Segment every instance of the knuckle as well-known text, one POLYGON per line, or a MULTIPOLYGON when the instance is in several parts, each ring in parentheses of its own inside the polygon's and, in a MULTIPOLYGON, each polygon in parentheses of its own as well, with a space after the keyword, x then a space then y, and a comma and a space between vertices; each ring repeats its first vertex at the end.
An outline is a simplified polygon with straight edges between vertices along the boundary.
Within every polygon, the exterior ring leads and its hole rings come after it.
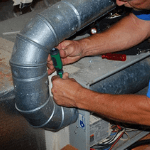
POLYGON ((57 105, 61 105, 61 101, 59 100, 55 97, 53 97, 57 105))
POLYGON ((53 87, 51 90, 51 91, 54 95, 54 91, 55 91, 53 87))
POLYGON ((59 82, 55 79, 54 81, 53 79, 53 85, 57 85, 58 83, 59 82))
POLYGON ((61 105, 61 103, 58 99, 56 103, 59 105, 61 105))
POLYGON ((76 80, 74 78, 70 78, 71 80, 76 82, 76 80))

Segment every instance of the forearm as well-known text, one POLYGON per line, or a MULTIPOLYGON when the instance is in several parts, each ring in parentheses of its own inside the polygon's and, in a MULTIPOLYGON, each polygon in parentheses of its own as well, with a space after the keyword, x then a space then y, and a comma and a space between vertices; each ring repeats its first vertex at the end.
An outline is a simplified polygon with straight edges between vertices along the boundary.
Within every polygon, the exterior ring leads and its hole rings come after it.
POLYGON ((150 125, 150 99, 147 97, 143 95, 118 95, 102 94, 88 90, 83 88, 80 92, 79 91, 78 98, 76 98, 77 107, 81 109, 84 109, 89 111, 94 112, 110 119, 123 122, 137 124, 150 125), (88 98, 87 96, 88 94, 88 98))
POLYGON ((105 53, 118 51, 127 49, 141 42, 145 39, 149 37, 150 33, 149 32, 150 25, 149 22, 146 22, 138 19, 132 14, 130 14, 130 15, 124 18, 109 29, 106 31, 102 33, 96 34, 92 36, 85 39, 83 39, 79 41, 82 46, 83 50, 83 55, 85 56, 102 54, 105 53))

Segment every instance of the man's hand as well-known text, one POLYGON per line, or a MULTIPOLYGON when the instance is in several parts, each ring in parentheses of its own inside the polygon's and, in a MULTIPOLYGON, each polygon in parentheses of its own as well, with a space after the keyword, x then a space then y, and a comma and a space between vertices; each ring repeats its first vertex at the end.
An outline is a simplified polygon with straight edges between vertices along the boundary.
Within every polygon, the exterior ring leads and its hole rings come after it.
POLYGON ((79 93, 83 87, 76 82, 75 79, 71 78, 68 77, 68 73, 65 73, 64 72, 62 80, 61 78, 57 76, 53 76, 52 79, 53 86, 51 92, 52 90, 53 97, 56 103, 59 105, 67 107, 77 107, 77 101, 79 98, 79 93))
MULTIPOLYGON (((83 57, 83 51, 81 46, 79 42, 80 41, 73 41, 68 40, 64 41, 57 46, 57 48, 58 48, 60 52, 60 56, 62 60, 63 65, 65 65, 73 63, 77 61, 83 57)), ((51 59, 50 55, 49 54, 47 61, 47 67, 49 68, 48 70, 48 74, 50 74, 55 71, 52 60, 51 59)))
POLYGON ((60 50, 60 54, 62 58, 62 61, 64 65, 76 62, 77 61, 84 56, 82 56, 82 51, 83 51, 81 46, 79 42, 80 41, 71 41, 67 40, 59 44, 57 48, 60 50))

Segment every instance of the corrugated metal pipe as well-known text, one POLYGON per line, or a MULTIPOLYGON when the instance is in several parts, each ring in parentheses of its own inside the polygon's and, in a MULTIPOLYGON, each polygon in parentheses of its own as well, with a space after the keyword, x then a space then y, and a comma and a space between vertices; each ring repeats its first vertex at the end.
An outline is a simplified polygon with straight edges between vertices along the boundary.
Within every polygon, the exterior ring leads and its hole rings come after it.
POLYGON ((82 28, 98 18, 102 16, 114 8, 115 4, 110 0, 63 0, 55 4, 33 18, 17 36, 12 55, 10 62, 13 77, 15 94, 16 98, 16 108, 28 121, 31 125, 36 127, 40 127, 54 131, 56 131, 76 121, 78 116, 77 110, 73 108, 67 108, 56 105, 52 99, 49 94, 49 87, 47 69, 47 59, 49 52, 49 50, 58 45, 62 41, 75 33, 82 28))

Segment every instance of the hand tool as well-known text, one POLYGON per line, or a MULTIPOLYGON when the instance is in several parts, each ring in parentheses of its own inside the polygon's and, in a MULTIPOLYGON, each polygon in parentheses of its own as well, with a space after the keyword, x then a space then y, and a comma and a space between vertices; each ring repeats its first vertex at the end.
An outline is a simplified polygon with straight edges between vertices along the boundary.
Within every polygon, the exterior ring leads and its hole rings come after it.
POLYGON ((51 58, 53 62, 54 68, 56 69, 57 73, 57 75, 61 76, 59 77, 62 78, 63 74, 63 67, 62 62, 60 56, 59 50, 56 48, 52 48, 50 51, 51 58))
POLYGON ((126 61, 126 55, 124 54, 108 53, 107 54, 103 54, 102 57, 102 59, 107 58, 105 59, 111 60, 122 61, 126 61))

